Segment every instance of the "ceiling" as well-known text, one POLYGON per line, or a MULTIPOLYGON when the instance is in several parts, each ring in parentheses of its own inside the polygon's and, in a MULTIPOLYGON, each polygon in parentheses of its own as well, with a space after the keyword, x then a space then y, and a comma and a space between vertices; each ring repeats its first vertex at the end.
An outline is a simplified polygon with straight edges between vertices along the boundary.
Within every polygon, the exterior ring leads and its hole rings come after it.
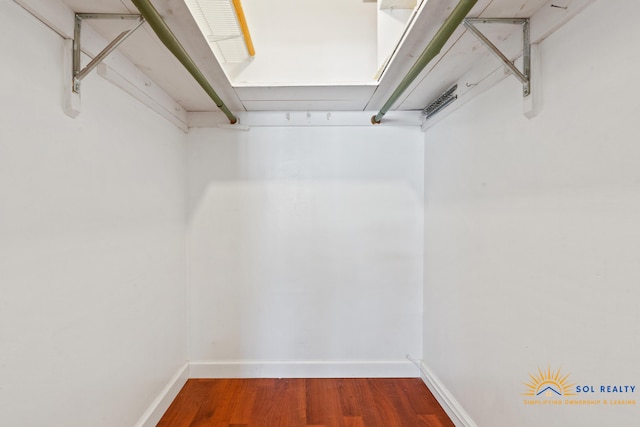
MULTIPOLYGON (((182 0, 152 0, 155 6, 222 98, 232 111, 354 111, 377 110, 383 105, 413 64, 457 2, 449 0, 429 0, 423 3, 379 81, 359 84, 342 84, 320 85, 307 84, 247 85, 233 87, 211 51, 182 0)), ((461 25, 436 58, 429 64, 395 104, 391 110, 419 110, 475 67, 495 70, 501 64, 461 25)), ((218 111, 216 106, 181 65, 157 38, 146 23, 117 49, 187 111, 218 111)), ((478 0, 469 17, 524 17, 541 16, 537 21, 532 20, 532 42, 540 41, 567 19, 573 4, 584 3, 589 0, 478 0)), ((521 56, 521 26, 497 24, 482 26, 483 32, 501 48, 511 60, 521 56)), ((136 7, 128 0, 61 0, 75 12, 137 13, 136 7)), ((105 39, 110 40, 123 30, 123 22, 108 20, 98 20, 87 22, 105 39)))

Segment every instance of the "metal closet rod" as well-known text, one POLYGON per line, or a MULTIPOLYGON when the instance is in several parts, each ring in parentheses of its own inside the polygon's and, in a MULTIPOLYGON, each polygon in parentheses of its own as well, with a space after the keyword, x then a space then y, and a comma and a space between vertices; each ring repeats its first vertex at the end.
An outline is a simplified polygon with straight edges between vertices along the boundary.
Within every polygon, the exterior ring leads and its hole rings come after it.
POLYGON ((232 125, 238 122, 238 118, 231 112, 218 95, 173 33, 164 21, 158 12, 149 0, 132 0, 133 4, 137 7, 140 13, 149 24, 159 38, 163 43, 183 65, 227 117, 232 125))
POLYGON ((372 116, 371 121, 374 124, 379 124, 382 118, 403 93, 429 63, 435 57, 439 54, 442 48, 477 2, 477 0, 460 0, 432 39, 422 53, 387 101, 380 110, 377 115, 372 116))

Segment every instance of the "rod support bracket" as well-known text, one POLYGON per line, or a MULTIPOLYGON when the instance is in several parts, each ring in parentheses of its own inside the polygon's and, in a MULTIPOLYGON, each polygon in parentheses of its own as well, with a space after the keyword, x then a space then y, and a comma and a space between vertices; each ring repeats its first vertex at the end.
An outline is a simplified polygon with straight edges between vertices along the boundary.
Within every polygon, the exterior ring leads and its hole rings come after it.
POLYGON ((463 25, 497 58, 506 66, 510 73, 522 83, 522 87, 523 97, 528 97, 531 93, 531 55, 530 32, 530 22, 529 18, 467 18, 463 20, 463 25), (517 68, 512 61, 507 58, 498 47, 485 36, 476 26, 477 23, 484 24, 507 24, 522 25, 523 56, 522 72, 517 68))
POLYGON ((74 34, 72 49, 72 91, 77 94, 80 94, 81 81, 126 39, 146 21, 140 14, 89 13, 75 13, 74 34), (121 33, 112 41, 83 68, 81 65, 81 57, 82 47, 81 42, 82 28, 82 24, 85 19, 98 20, 135 20, 135 23, 129 28, 121 33))

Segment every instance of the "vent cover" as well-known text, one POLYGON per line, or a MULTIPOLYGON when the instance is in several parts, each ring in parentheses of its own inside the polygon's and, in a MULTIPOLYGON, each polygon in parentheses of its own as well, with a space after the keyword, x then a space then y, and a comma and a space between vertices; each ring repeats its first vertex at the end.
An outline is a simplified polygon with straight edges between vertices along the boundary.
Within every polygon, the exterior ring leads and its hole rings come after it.
POLYGON ((422 110, 422 115, 427 119, 434 116, 445 108, 458 98, 458 85, 456 84, 450 88, 428 105, 422 110))

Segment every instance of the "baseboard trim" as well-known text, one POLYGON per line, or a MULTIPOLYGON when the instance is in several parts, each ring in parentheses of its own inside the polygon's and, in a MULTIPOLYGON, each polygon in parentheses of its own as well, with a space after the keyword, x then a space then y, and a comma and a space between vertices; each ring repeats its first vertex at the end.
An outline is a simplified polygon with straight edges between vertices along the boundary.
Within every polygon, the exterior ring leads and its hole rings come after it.
POLYGON ((431 369, 430 369, 422 362, 420 365, 421 377, 424 382, 455 425, 457 427, 477 427, 477 425, 471 418, 461 405, 444 385, 431 369))
POLYGON ((452 421, 458 427, 478 427, 440 380, 423 362, 419 369, 409 360, 391 361, 245 361, 229 360, 227 361, 193 361, 187 363, 179 369, 137 422, 134 427, 155 427, 188 379, 193 378, 386 378, 414 378, 420 376, 452 421))
POLYGON ((135 425, 135 427, 155 427, 188 379, 190 375, 190 368, 189 363, 187 363, 177 371, 164 388, 148 408, 135 425))
POLYGON ((191 361, 190 366, 189 378, 330 378, 401 377, 405 378, 418 377, 420 373, 414 364, 406 360, 394 361, 264 361, 240 361, 231 360, 227 361, 191 361))

